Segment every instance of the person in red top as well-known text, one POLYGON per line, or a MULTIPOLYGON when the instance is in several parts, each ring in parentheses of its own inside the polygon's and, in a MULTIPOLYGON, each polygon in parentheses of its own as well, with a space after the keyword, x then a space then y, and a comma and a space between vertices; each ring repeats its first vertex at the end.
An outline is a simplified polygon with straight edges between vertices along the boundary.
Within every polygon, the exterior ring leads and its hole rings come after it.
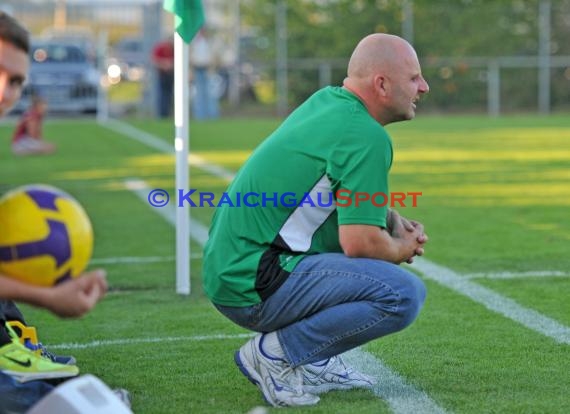
POLYGON ((17 155, 25 155, 46 154, 53 153, 56 148, 55 144, 43 140, 42 132, 43 118, 47 108, 47 103, 38 95, 32 97, 32 104, 29 110, 25 112, 16 127, 12 141, 12 152, 17 155))
POLYGON ((165 118, 171 115, 173 103, 174 77, 174 50, 173 37, 169 38, 158 43, 154 47, 152 51, 152 61, 156 69, 157 75, 157 113, 161 118, 165 118))

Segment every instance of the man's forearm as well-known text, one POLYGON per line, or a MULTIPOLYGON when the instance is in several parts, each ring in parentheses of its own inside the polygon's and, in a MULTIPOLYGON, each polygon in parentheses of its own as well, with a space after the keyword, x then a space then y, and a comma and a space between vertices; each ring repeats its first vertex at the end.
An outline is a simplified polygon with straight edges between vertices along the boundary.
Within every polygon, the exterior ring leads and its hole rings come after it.
POLYGON ((362 225, 349 225, 340 227, 339 232, 340 242, 344 252, 348 256, 370 258, 382 260, 397 264, 404 262, 414 255, 415 241, 411 233, 403 232, 404 238, 397 238, 390 234, 387 229, 383 229, 376 226, 362 225))
POLYGON ((44 306, 48 299, 49 293, 49 289, 47 288, 39 287, 28 284, 0 275, 0 299, 11 300, 27 303, 36 306, 44 306))

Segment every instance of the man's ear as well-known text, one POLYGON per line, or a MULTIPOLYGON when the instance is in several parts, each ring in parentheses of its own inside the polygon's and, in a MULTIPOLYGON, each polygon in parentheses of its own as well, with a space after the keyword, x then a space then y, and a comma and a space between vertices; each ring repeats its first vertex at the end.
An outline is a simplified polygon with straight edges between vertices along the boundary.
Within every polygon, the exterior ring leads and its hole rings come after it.
POLYGON ((379 74, 374 76, 373 80, 374 88, 376 92, 378 95, 383 97, 387 96, 387 95, 389 91, 389 82, 387 78, 383 75, 379 74))

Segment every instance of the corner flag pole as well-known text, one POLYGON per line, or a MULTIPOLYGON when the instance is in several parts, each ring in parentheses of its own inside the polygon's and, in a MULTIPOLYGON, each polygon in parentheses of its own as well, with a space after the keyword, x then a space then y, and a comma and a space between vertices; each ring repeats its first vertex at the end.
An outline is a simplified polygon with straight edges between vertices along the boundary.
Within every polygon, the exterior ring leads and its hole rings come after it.
POLYGON ((204 15, 201 0, 164 0, 163 5, 164 9, 175 15, 174 55, 174 110, 176 169, 175 190, 177 194, 176 199, 176 293, 188 295, 191 289, 190 282, 190 220, 188 207, 180 205, 178 198, 179 191, 186 193, 189 189, 189 167, 188 163, 189 147, 189 98, 188 71, 189 61, 188 44, 204 23, 204 15))
POLYGON ((188 69, 189 59, 188 46, 177 32, 174 36, 174 102, 175 144, 176 166, 175 190, 177 193, 176 202, 176 293, 188 295, 191 289, 190 278, 190 246, 189 209, 186 205, 179 207, 179 200, 178 193, 181 189, 185 194, 189 189, 189 170, 188 159, 189 149, 189 102, 188 69))

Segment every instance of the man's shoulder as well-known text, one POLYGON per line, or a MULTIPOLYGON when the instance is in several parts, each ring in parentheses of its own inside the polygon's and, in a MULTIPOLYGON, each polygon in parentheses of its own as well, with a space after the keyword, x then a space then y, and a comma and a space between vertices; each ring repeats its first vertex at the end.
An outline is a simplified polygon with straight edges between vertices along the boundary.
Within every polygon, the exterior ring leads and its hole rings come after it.
POLYGON ((317 98, 324 99, 336 100, 349 102, 351 100, 351 96, 343 88, 339 86, 326 86, 314 92, 308 100, 317 98))
POLYGON ((335 86, 328 86, 314 92, 309 98, 294 111, 294 113, 300 113, 304 116, 317 117, 315 118, 326 117, 330 117, 331 122, 343 123, 345 119, 360 111, 367 111, 362 104, 356 97, 345 90, 341 87, 335 86))

